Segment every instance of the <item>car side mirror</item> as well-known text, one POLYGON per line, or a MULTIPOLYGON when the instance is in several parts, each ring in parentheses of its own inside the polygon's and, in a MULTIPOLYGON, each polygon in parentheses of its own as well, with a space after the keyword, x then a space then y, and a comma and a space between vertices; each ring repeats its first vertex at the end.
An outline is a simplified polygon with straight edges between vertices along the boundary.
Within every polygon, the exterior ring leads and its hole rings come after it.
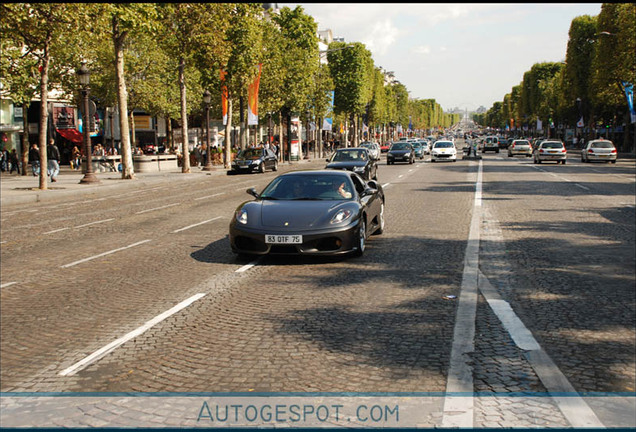
POLYGON ((256 198, 260 198, 260 196, 257 192, 255 188, 251 188, 245 191, 256 198))

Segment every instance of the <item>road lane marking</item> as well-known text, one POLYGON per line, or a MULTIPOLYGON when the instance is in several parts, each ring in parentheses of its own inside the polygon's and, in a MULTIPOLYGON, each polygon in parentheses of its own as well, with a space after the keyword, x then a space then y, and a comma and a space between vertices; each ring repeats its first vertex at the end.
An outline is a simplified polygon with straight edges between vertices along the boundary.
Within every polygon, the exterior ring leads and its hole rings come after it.
POLYGON ((507 301, 503 300, 484 274, 479 271, 479 279, 478 283, 479 289, 498 318, 517 346, 521 349, 526 351, 525 356, 559 408, 573 428, 600 428, 604 427, 593 411, 578 393, 550 357, 541 347, 532 334, 518 317, 507 301), (573 396, 561 397, 554 395, 565 393, 573 396))
POLYGON ((245 186, 235 189, 235 191, 246 191, 248 189, 257 187, 255 185, 251 185, 249 186, 245 186), (248 188, 246 189, 243 188, 248 188))
POLYGON ((137 242, 128 246, 123 247, 106 252, 90 257, 60 266, 62 268, 67 268, 98 258, 127 249, 146 243, 152 240, 142 240, 144 241, 137 242))
POLYGON ((89 223, 74 227, 75 228, 82 228, 84 227, 93 225, 108 222, 114 220, 114 218, 109 218, 111 219, 102 220, 89 223))
POLYGON ((204 221, 188 226, 172 231, 172 233, 176 233, 204 224, 221 218, 221 216, 217 217, 204 221))
POLYGON ((126 342, 142 334, 146 331, 167 318, 183 309, 205 296, 207 293, 199 293, 185 300, 168 310, 150 320, 140 327, 94 352, 85 358, 59 373, 62 376, 71 376, 98 360, 102 358, 126 342))
POLYGON ((386 183, 381 186, 384 188, 385 188, 389 186, 390 185, 392 184, 390 183, 386 183))
POLYGON ((575 187, 576 186, 585 190, 591 190, 588 187, 581 185, 577 183, 575 183, 575 187))
POLYGON ((67 228, 62 228, 47 232, 44 233, 44 235, 46 235, 54 233, 59 232, 70 229, 69 227, 65 227, 67 228))
POLYGON ((226 193, 222 192, 224 193, 218 193, 211 195, 206 196, 193 199, 196 201, 196 200, 200 200, 208 198, 216 197, 217 196, 223 195, 226 193))
POLYGON ((258 264, 259 260, 258 258, 257 260, 253 261, 252 262, 245 265, 236 270, 235 273, 241 273, 246 271, 258 264))
POLYGON ((451 355, 443 408, 442 427, 449 427, 472 428, 474 420, 474 399, 473 394, 474 386, 471 366, 468 364, 469 356, 474 350, 475 323, 476 319, 479 260, 480 225, 482 220, 481 201, 482 160, 479 161, 475 197, 468 240, 465 252, 464 266, 458 307, 456 313, 451 355), (454 393, 464 394, 461 396, 448 396, 454 393))
POLYGON ((171 207, 182 204, 180 203, 174 203, 172 204, 171 204, 155 208, 145 210, 134 213, 137 214, 141 214, 149 212, 167 208, 171 207))
POLYGON ((1 283, 0 288, 3 288, 14 285, 15 284, 17 284, 17 282, 9 282, 7 283, 2 284, 1 283))

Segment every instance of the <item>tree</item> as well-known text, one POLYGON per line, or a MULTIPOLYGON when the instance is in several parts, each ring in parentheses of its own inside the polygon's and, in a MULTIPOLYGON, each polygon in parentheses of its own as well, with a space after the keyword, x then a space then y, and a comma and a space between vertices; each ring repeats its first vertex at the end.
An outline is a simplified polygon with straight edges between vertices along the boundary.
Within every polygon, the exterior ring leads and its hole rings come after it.
POLYGON ((49 75, 51 68, 52 52, 64 49, 66 35, 78 33, 79 25, 87 21, 83 16, 83 10, 79 4, 33 3, 1 4, 3 15, 1 26, 2 36, 14 42, 14 46, 21 46, 25 58, 30 57, 29 62, 36 62, 39 70, 40 116, 38 141, 40 153, 40 167, 39 188, 43 190, 47 189, 47 140, 49 75))

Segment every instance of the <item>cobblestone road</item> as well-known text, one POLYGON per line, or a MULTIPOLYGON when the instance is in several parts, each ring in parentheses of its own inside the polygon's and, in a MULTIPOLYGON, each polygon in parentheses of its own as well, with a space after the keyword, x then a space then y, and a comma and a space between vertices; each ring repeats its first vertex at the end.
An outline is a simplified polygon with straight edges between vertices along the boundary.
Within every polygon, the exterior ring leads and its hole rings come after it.
MULTIPOLYGON (((386 232, 370 239, 364 257, 344 260, 266 257, 245 271, 237 272, 246 263, 230 254, 226 228, 235 206, 249 198, 244 189, 264 186, 275 174, 236 176, 163 184, 75 202, 2 208, 2 392, 445 392, 457 305, 470 226, 478 164, 474 162, 436 164, 420 161, 413 165, 381 165, 377 176, 386 189, 386 232), (72 375, 61 377, 60 372, 198 292, 205 296, 72 375)), ((635 379, 634 218, 634 164, 600 165, 532 165, 528 160, 487 155, 483 162, 483 212, 479 258, 480 270, 578 392, 633 392, 635 379)), ((470 357, 473 390, 487 396, 476 398, 473 426, 568 427, 569 420, 550 397, 524 404, 496 397, 509 394, 546 394, 546 385, 480 293, 475 324, 475 348, 470 357)), ((604 402, 590 403, 603 424, 610 426, 616 417, 604 402)), ((421 426, 440 426, 441 408, 438 400, 421 426)), ((321 167, 317 160, 306 167, 321 167)))

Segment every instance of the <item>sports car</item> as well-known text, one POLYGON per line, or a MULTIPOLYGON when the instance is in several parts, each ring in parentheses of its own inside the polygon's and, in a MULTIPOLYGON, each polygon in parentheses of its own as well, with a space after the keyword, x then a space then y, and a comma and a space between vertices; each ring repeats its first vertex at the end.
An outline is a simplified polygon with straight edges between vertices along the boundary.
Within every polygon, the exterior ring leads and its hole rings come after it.
POLYGON ((366 181, 354 172, 335 170, 290 171, 275 178, 259 194, 253 187, 246 191, 256 199, 241 204, 236 210, 230 223, 229 234, 231 249, 234 253, 245 256, 273 254, 328 255, 347 255, 362 256, 365 250, 367 238, 372 234, 381 234, 384 229, 384 212, 385 196, 381 185, 373 180, 366 181))

